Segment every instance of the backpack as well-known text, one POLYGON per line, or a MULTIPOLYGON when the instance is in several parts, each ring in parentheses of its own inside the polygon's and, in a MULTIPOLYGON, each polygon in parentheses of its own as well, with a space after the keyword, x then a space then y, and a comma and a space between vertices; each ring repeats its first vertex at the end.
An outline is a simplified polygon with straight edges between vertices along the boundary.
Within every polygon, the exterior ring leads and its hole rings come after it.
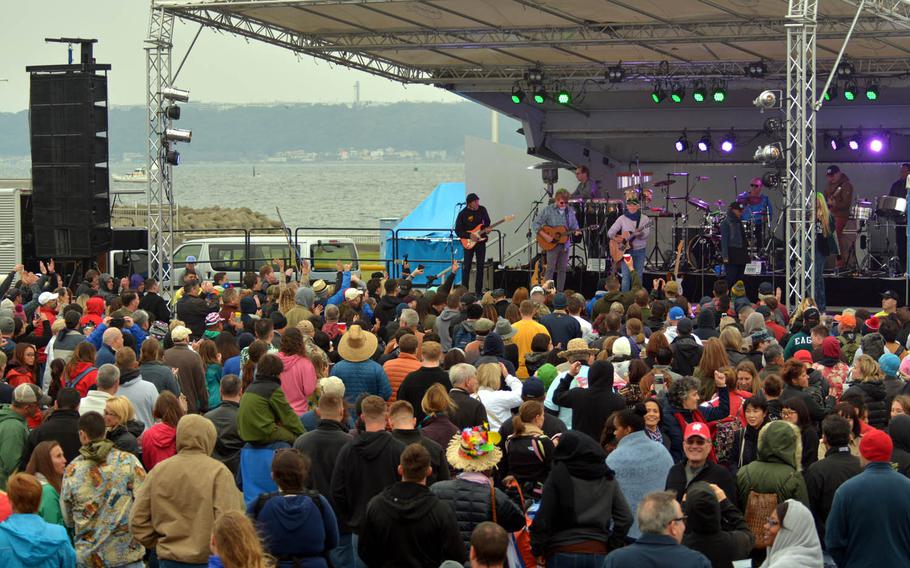
POLYGON ((744 430, 742 423, 737 417, 732 416, 716 423, 715 446, 716 455, 718 463, 725 464, 730 463, 733 457, 732 452, 735 438, 737 433, 744 430))
POLYGON ((93 366, 90 366, 81 372, 75 377, 72 380, 68 379, 65 383, 65 388, 75 388, 88 374, 97 369, 93 366))
MULTIPOLYGON (((780 501, 778 493, 761 493, 750 490, 745 505, 745 520, 749 529, 755 537, 754 549, 764 549, 770 545, 764 538, 764 526, 767 520, 779 505, 780 501)), ((750 485, 749 470, 745 469, 746 474, 745 485, 750 485)), ((785 482, 793 478, 794 475, 800 475, 795 469, 785 482)))

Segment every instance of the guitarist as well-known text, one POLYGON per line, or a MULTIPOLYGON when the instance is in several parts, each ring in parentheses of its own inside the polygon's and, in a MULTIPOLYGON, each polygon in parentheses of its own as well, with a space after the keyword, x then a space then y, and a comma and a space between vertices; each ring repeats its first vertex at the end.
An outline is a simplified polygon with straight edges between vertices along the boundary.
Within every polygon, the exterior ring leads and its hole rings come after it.
POLYGON ((485 260, 485 243, 482 239, 486 236, 486 230, 480 231, 479 236, 470 233, 480 224, 485 230, 492 224, 486 208, 480 205, 478 194, 471 193, 466 196, 466 207, 460 211, 456 219, 454 230, 458 238, 469 239, 479 242, 471 249, 464 249, 464 261, 461 284, 469 289, 470 274, 474 257, 477 261, 477 272, 475 280, 475 292, 479 297, 483 292, 483 268, 485 260))
MULTIPOLYGON (((646 258, 646 247, 651 228, 648 218, 643 219, 640 209, 640 202, 637 193, 626 198, 626 212, 615 221, 608 231, 608 237, 612 239, 620 238, 624 239, 629 247, 627 254, 631 255, 635 273, 642 274, 646 258)), ((628 265, 624 262, 621 266, 622 276, 621 290, 625 292, 630 291, 632 280, 628 265)))
MULTIPOLYGON (((574 210, 568 207, 569 192, 565 189, 558 189, 554 195, 554 202, 548 205, 534 220, 533 227, 538 236, 547 242, 553 242, 554 238, 540 229, 545 226, 558 227, 565 227, 567 231, 577 236, 582 235, 574 210)), ((561 246, 557 246, 547 252, 546 256, 547 264, 544 280, 552 280, 555 271, 557 275, 556 284, 559 293, 564 290, 566 272, 569 258, 569 251, 573 242, 569 239, 561 246)))

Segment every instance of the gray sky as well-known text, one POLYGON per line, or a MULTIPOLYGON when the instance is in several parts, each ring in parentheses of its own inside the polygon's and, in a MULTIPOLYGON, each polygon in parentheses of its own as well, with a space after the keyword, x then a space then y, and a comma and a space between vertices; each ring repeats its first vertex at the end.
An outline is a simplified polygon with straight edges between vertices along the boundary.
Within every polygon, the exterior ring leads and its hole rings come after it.
MULTIPOLYGON (((148 27, 149 2, 145 0, 34 0, 17 3, 14 10, 8 10, 0 39, 4 56, 0 58, 0 83, 0 112, 16 112, 28 107, 28 74, 24 71, 27 65, 66 63, 66 45, 44 43, 44 37, 81 37, 98 38, 95 54, 97 61, 112 64, 109 97, 111 105, 144 104, 146 83, 144 42, 148 27)), ((175 85, 191 91, 191 101, 242 103, 289 102, 351 102, 354 97, 353 83, 360 80, 362 101, 458 101, 463 99, 437 88, 416 85, 406 86, 361 72, 331 65, 309 57, 299 59, 290 51, 204 28, 175 85)), ((177 20, 174 33, 174 70, 178 65, 198 28, 198 24, 177 20)))

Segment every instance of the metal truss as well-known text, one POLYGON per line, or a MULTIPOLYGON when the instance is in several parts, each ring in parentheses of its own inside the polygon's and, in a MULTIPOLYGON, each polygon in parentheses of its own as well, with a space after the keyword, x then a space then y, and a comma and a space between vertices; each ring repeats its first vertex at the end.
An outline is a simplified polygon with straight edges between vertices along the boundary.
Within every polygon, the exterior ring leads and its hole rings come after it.
MULTIPOLYGON (((887 21, 900 25, 906 29, 910 27, 910 2, 907 0, 866 0, 864 8, 865 12, 876 16, 887 21)), ((859 0, 842 0, 852 6, 859 6, 859 0)))
POLYGON ((787 42, 787 94, 786 98, 787 132, 786 158, 787 170, 785 199, 786 207, 786 305, 792 308, 806 297, 815 297, 815 233, 816 167, 815 143, 816 25, 818 0, 789 0, 787 42))
POLYGON ((172 266, 174 237, 174 205, 172 181, 172 167, 165 162, 166 146, 164 136, 168 123, 164 110, 165 102, 161 94, 163 87, 169 87, 171 80, 171 57, 174 16, 163 9, 152 6, 148 38, 146 42, 147 98, 147 117, 148 225, 148 274, 155 277, 159 283, 170 279, 165 271, 172 266))

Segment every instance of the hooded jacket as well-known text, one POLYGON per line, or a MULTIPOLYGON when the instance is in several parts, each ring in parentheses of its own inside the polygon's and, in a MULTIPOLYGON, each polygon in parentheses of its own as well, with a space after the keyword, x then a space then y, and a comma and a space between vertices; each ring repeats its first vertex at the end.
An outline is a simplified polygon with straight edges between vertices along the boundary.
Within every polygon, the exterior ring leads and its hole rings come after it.
POLYGON ((105 301, 103 297, 99 296, 91 296, 86 302, 86 308, 85 313, 82 317, 79 322, 80 327, 85 327, 86 325, 90 325, 95 328, 103 322, 103 316, 105 308, 105 301))
POLYGON ((421 568, 439 565, 448 559, 463 563, 467 556, 453 511, 423 484, 404 481, 391 485, 370 501, 365 517, 365 530, 359 533, 358 554, 368 568, 421 568))
POLYGON ((0 490, 5 491, 8 477, 19 468, 29 434, 28 428, 25 418, 13 410, 11 406, 3 406, 0 410, 0 451, 0 490))
POLYGON ((76 555, 66 531, 62 526, 48 523, 36 514, 13 514, 0 524, 0 556, 3 560, 3 566, 10 568, 54 568, 76 566, 76 555))
POLYGON ((140 300, 139 309, 146 311, 149 315, 152 322, 156 321, 169 322, 171 318, 171 314, 167 301, 162 298, 159 294, 152 292, 146 292, 140 300))
POLYGON ((437 482, 450 479, 449 465, 446 457, 444 448, 439 444, 422 434, 420 430, 414 429, 409 430, 399 429, 394 429, 391 433, 394 438, 406 446, 416 443, 421 444, 428 452, 430 456, 430 464, 433 470, 427 480, 427 485, 432 485, 437 482))
POLYGON ((600 440, 605 421, 613 412, 625 410, 626 406, 624 398, 613 390, 613 364, 606 361, 595 361, 588 373, 588 381, 589 385, 587 389, 579 388, 569 389, 574 377, 568 373, 560 379, 560 383, 553 396, 553 401, 556 405, 573 409, 572 416, 572 429, 577 430, 586 434, 595 440, 600 440))
POLYGON ((440 342, 443 352, 447 351, 452 348, 453 340, 450 334, 451 326, 454 322, 461 314, 459 310, 446 307, 439 315, 436 319, 435 325, 435 329, 440 338, 440 342))
POLYGON ((733 561, 748 558, 754 543, 754 538, 749 529, 742 514, 728 498, 719 503, 717 497, 707 483, 697 481, 688 488, 684 505, 684 511, 687 516, 686 529, 682 544, 705 555, 711 562, 713 568, 732 568, 733 561))
POLYGON ((156 423, 152 415, 154 406, 158 396, 157 388, 151 383, 142 379, 138 368, 125 371, 121 369, 120 385, 116 395, 128 398, 136 410, 136 419, 143 423, 145 428, 149 428, 156 423))
POLYGON ((892 439, 893 445, 892 462, 897 464, 897 471, 910 478, 910 416, 898 415, 891 419, 888 428, 888 433, 892 439))
MULTIPOLYGON (((793 500, 789 500, 787 512, 784 518, 784 524, 768 551, 766 560, 762 563, 761 568, 787 568, 799 566, 801 568, 821 568, 824 564, 820 541, 813 528, 813 520, 810 511, 802 504, 793 500)), ((838 558, 836 563, 840 566, 856 566, 852 564, 845 564, 838 558)), ((885 555, 890 561, 896 559, 885 555)), ((894 565, 907 565, 900 562, 894 565)))
POLYGON ((704 341, 711 338, 719 337, 719 333, 715 321, 715 314, 713 310, 707 309, 702 309, 696 318, 693 333, 695 335, 704 341))
MULTIPOLYGON (((327 498, 335 511, 335 507, 331 492, 331 486, 332 476, 340 451, 352 438, 345 426, 338 422, 321 419, 315 429, 310 430, 295 441, 294 448, 310 458, 311 462, 308 486, 327 498)), ((344 522, 338 521, 339 531, 344 534, 350 534, 350 530, 344 522)))
POLYGON ((495 332, 490 332, 484 339, 479 358, 473 363, 477 367, 486 363, 503 363, 506 367, 510 375, 516 375, 516 370, 515 366, 505 355, 505 344, 501 336, 495 332))
POLYGON ((170 367, 159 361, 146 361, 140 364, 139 371, 144 380, 153 383, 160 394, 166 389, 178 397, 181 393, 179 384, 170 367))
POLYGON ((359 534, 364 525, 367 506, 371 499, 398 480, 397 468, 406 445, 395 439, 389 432, 362 432, 344 446, 338 454, 331 480, 331 492, 339 522, 345 522, 354 533, 359 534))
POLYGON ((251 503, 247 513, 250 518, 254 520, 268 553, 277 559, 279 568, 324 568, 328 566, 325 557, 326 552, 338 546, 339 540, 339 532, 335 515, 328 501, 322 495, 313 495, 283 493, 275 494, 264 503, 257 513, 255 501, 251 503), (317 505, 315 499, 321 503, 317 505))
MULTIPOLYGON (((862 472, 862 468, 858 457, 851 454, 849 446, 839 448, 828 448, 824 458, 812 464, 805 473, 806 483, 810 506, 820 537, 824 537, 826 521, 829 515, 836 491, 846 481, 862 472)), ((910 424, 910 416, 906 421, 910 424)))
POLYGON ((280 351, 276 354, 283 364, 283 370, 280 376, 281 388, 291 407, 298 416, 309 411, 308 398, 315 391, 317 379, 315 367, 308 357, 295 354, 290 355, 280 351))
POLYGON ((884 430, 887 426, 890 415, 890 406, 885 386, 883 380, 869 380, 855 383, 843 392, 842 398, 855 394, 860 394, 864 400, 868 414, 868 424, 873 427, 884 430))
POLYGON ((699 345, 691 334, 679 335, 672 341, 670 347, 673 357, 671 368, 674 372, 684 376, 691 376, 698 365, 702 355, 703 347, 699 345))
POLYGON ((176 453, 176 429, 169 425, 163 422, 158 422, 143 433, 141 438, 142 456, 142 461, 147 471, 151 471, 153 467, 160 462, 175 455, 176 453))
POLYGON ((63 386, 77 389, 82 399, 89 394, 87 393, 97 385, 97 368, 91 363, 83 362, 81 363, 76 363, 69 373, 69 376, 65 378, 63 386))
POLYGON ((199 415, 188 415, 181 418, 176 431, 177 455, 157 465, 136 494, 136 499, 130 514, 130 533, 147 548, 155 549, 159 558, 189 563, 206 563, 210 552, 209 544, 215 519, 229 511, 243 511, 243 500, 232 475, 225 465, 210 457, 216 441, 216 430, 211 421, 199 415))
POLYGON ((778 497, 778 503, 793 498, 808 506, 809 502, 805 481, 799 471, 802 453, 800 432, 796 426, 783 420, 769 422, 759 433, 758 444, 758 459, 740 469, 737 474, 737 483, 740 503, 747 504, 749 492, 764 493, 775 493, 778 497))
POLYGON ((607 456, 606 463, 615 473, 617 481, 626 501, 630 506, 634 521, 629 533, 630 538, 638 538, 641 534, 638 527, 637 506, 646 494, 664 489, 669 471, 673 465, 673 460, 665 446, 652 440, 641 430, 627 435, 620 440, 616 448, 607 456))
POLYGON ((73 352, 78 346, 78 345, 86 340, 85 336, 79 332, 73 329, 66 329, 54 336, 53 349, 53 358, 58 358, 62 359, 67 363, 71 357, 73 352))
POLYGON ((198 354, 185 343, 175 344, 164 352, 163 363, 169 366, 178 368, 178 381, 181 393, 187 397, 187 413, 203 413, 209 408, 206 384, 205 369, 198 354))
POLYGON ((257 375, 241 398, 237 419, 237 427, 240 438, 246 442, 265 444, 281 441, 291 444, 304 432, 302 424, 286 399, 279 377, 257 375))

